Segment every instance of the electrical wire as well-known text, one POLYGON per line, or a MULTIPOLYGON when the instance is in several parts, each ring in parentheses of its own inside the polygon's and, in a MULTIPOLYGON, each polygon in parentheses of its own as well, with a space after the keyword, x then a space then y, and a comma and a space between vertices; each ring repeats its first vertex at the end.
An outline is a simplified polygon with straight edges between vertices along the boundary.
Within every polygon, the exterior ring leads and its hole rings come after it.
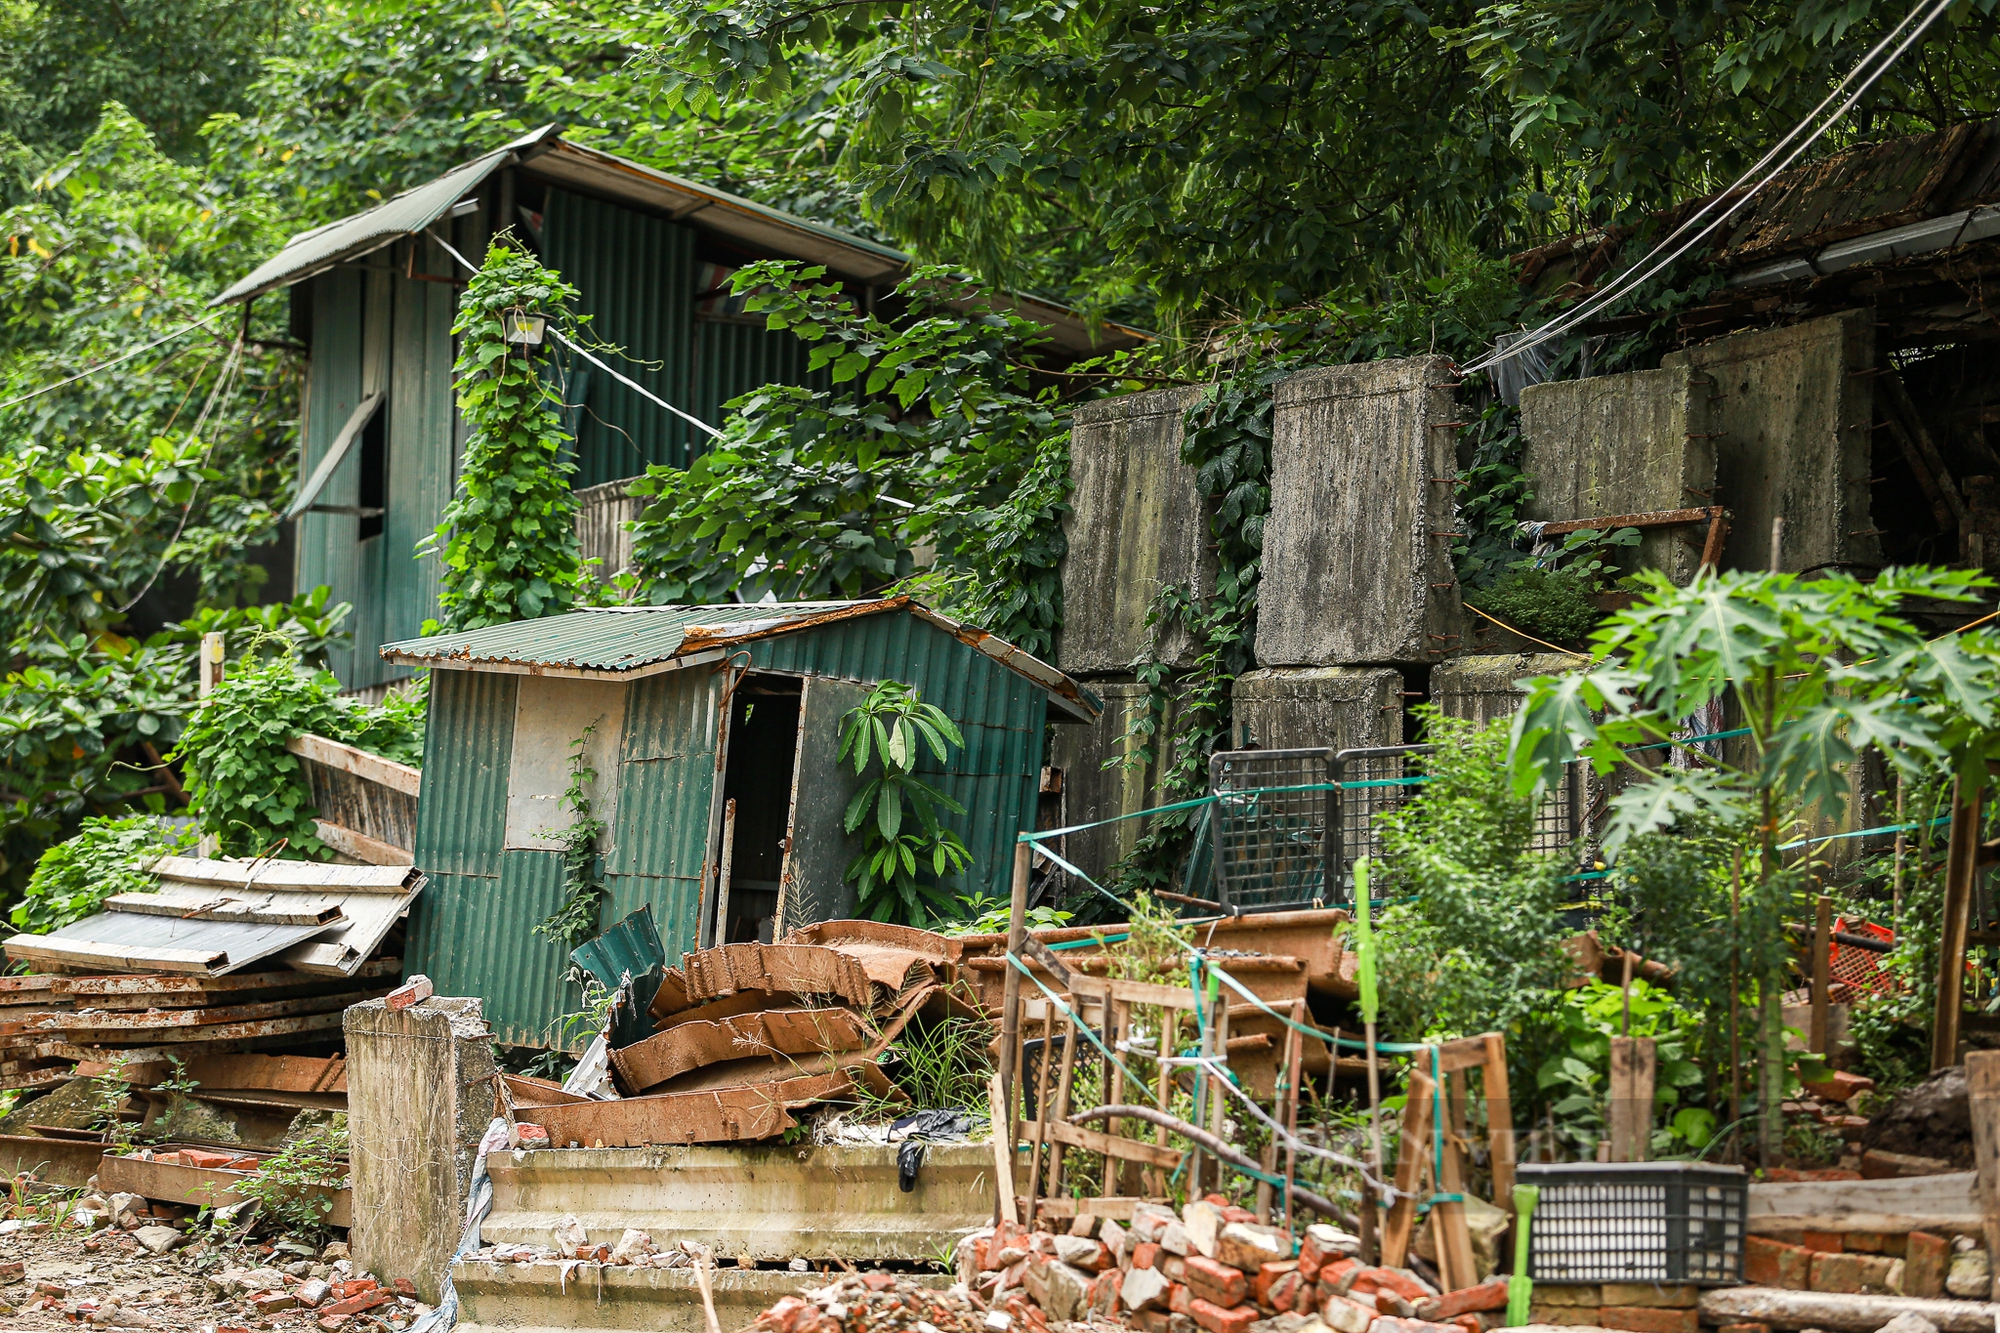
POLYGON ((79 381, 116 366, 197 329, 205 328, 230 312, 220 311, 204 320, 197 321, 113 359, 57 382, 0 404, 0 410, 7 409, 79 381))
POLYGON ((1712 233, 1793 164, 1795 160, 1836 125, 1858 101, 1951 4, 1954 0, 1926 0, 1915 7, 1859 61, 1821 103, 1726 190, 1717 194, 1692 217, 1680 224, 1631 267, 1579 304, 1503 350, 1496 349, 1460 370, 1464 375, 1487 369, 1555 338, 1636 289, 1712 233), (1818 117, 1921 13, 1916 26, 1834 111, 1832 116, 1795 146, 1773 168, 1738 198, 1729 197, 1767 166, 1818 117), (1718 206, 1721 212, 1656 264, 1651 261, 1718 206))

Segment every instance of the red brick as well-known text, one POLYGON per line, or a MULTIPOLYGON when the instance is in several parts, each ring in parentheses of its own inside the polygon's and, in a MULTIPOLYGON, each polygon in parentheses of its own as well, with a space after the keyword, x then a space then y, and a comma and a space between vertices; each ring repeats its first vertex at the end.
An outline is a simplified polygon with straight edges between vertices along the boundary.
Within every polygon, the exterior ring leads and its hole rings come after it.
POLYGON ((1436 1322, 1450 1322, 1460 1315, 1469 1313, 1505 1309, 1508 1296, 1508 1280, 1503 1277, 1496 1277, 1473 1287, 1465 1288, 1417 1303, 1419 1313, 1423 1318, 1436 1322))
POLYGON ((1454 1316, 1445 1322, 1456 1325, 1470 1333, 1486 1333, 1478 1313, 1467 1313, 1454 1316))
POLYGON ((1818 1253, 1841 1253, 1845 1251, 1845 1239, 1843 1233, 1807 1230, 1802 1233, 1801 1245, 1806 1249, 1818 1253))
POLYGON ((1351 1291, 1369 1293, 1386 1290, 1393 1292, 1413 1305, 1430 1298, 1430 1293, 1412 1277, 1393 1269, 1374 1266, 1358 1273, 1350 1287, 1351 1291))
POLYGON ((1762 1323, 1747 1322, 1721 1325, 1716 1333, 1771 1333, 1770 1326, 1762 1323))
POLYGON ((1316 1280, 1321 1298, 1334 1294, 1342 1279, 1351 1273, 1358 1273, 1363 1268, 1357 1259, 1346 1255, 1324 1258, 1317 1272, 1316 1280))
POLYGON ((1944 1282, 1950 1268, 1951 1244, 1947 1238, 1920 1231, 1908 1232, 1903 1286, 1905 1296, 1941 1298, 1945 1293, 1944 1282))
POLYGON ((771 1307, 759 1314, 755 1322, 759 1327, 775 1330, 779 1333, 788 1333, 807 1309, 817 1309, 800 1297, 788 1295, 782 1298, 771 1307))
POLYGON ((1280 1313, 1290 1312, 1299 1308, 1301 1296, 1305 1296, 1306 1304, 1310 1305, 1312 1285, 1306 1282, 1299 1272, 1282 1275, 1269 1285, 1267 1301, 1270 1307, 1280 1313))
POLYGON ((324 1307, 321 1312, 322 1318, 358 1314, 388 1303, 393 1299, 390 1292, 376 1288, 341 1300, 333 1305, 324 1307))
POLYGON ((1189 1311, 1192 1299, 1188 1287, 1181 1283, 1175 1283, 1170 1286, 1168 1300, 1168 1309, 1170 1313, 1186 1315, 1189 1311))
POLYGON ((1249 1292, 1249 1280, 1241 1271, 1197 1254, 1186 1257, 1186 1282, 1193 1295, 1220 1307, 1233 1307, 1243 1303, 1249 1292))
POLYGON ((1837 1294, 1872 1295, 1890 1294, 1889 1281, 1890 1271, 1898 1261, 1882 1255, 1821 1253, 1814 1256, 1811 1269, 1811 1291, 1837 1294))
POLYGON ((434 995, 434 988, 431 979, 421 973, 413 976, 403 985, 390 993, 385 999, 386 1008, 392 1011, 403 1011, 434 995))
POLYGON ((1465 1333, 1457 1324, 1438 1324, 1419 1319, 1390 1316, 1380 1316, 1371 1326, 1370 1333, 1465 1333))
POLYGON ((267 1315, 298 1308, 296 1299, 286 1292, 268 1292, 252 1297, 251 1304, 260 1314, 267 1315))
POLYGON ((1700 1333, 1699 1310, 1650 1307, 1601 1307, 1597 1324, 1606 1329, 1624 1330, 1628 1333, 1700 1333))
POLYGON ((1102 1273, 1093 1280, 1088 1290, 1088 1303, 1090 1312, 1099 1315, 1115 1316, 1118 1312, 1118 1294, 1123 1272, 1115 1268, 1102 1273))
POLYGON ((391 1285, 396 1294, 403 1297, 414 1299, 417 1293, 412 1280, 405 1277, 398 1277, 393 1280, 391 1285))
POLYGON ((1127 1322, 1135 1326, 1144 1333, 1171 1333, 1172 1323, 1172 1315, 1166 1311, 1145 1309, 1129 1313, 1125 1317, 1127 1322))
POLYGON ((1254 1211, 1231 1205, 1222 1205, 1221 1210, 1221 1221, 1224 1226, 1234 1223, 1245 1223, 1256 1224, 1258 1220, 1254 1211))
POLYGON ((1274 1285, 1283 1277, 1296 1277, 1298 1265, 1296 1260, 1269 1261, 1261 1266, 1252 1280, 1251 1289, 1253 1302, 1264 1308, 1272 1307, 1271 1295, 1274 1285))
POLYGON ((379 1285, 373 1278, 354 1278, 332 1284, 331 1290, 336 1299, 344 1299, 378 1289, 379 1285))
POLYGON ((1827 1080, 1803 1084, 1807 1091, 1824 1100, 1846 1102, 1859 1093, 1873 1089, 1875 1085, 1872 1079, 1845 1071, 1834 1070, 1827 1080))
POLYGON ((1161 1249, 1156 1242, 1141 1242, 1131 1250, 1132 1267, 1150 1269, 1157 1267, 1161 1249))
POLYGON ((234 1160, 233 1155, 190 1148, 180 1149, 180 1156, 188 1165, 210 1169, 225 1168, 234 1160))
POLYGON ((1188 1313, 1197 1325, 1211 1333, 1247 1333, 1248 1327, 1258 1319, 1258 1313, 1254 1306, 1242 1305, 1226 1308, 1200 1298, 1190 1300, 1188 1313))
POLYGON ((1811 1252, 1800 1246, 1790 1245, 1764 1237, 1749 1236, 1744 1239, 1744 1280, 1751 1284, 1790 1290, 1809 1290, 1811 1252))

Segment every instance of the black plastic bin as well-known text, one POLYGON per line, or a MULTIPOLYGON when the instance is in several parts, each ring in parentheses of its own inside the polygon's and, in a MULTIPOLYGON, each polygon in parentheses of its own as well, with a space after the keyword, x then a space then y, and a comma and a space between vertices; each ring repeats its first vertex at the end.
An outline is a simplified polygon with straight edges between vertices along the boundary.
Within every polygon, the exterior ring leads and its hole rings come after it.
POLYGON ((1554 1283, 1661 1282, 1725 1285, 1741 1282, 1748 1180, 1742 1168, 1687 1162, 1523 1164, 1518 1167, 1518 1182, 1539 1187, 1540 1195, 1531 1226, 1530 1275, 1537 1281, 1554 1283))

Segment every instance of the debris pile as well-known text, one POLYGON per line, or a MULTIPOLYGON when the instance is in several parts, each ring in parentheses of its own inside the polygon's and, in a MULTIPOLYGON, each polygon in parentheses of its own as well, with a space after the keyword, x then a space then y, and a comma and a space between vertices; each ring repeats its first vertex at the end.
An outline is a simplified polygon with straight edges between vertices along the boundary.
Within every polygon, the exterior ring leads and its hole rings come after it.
POLYGON ((1004 1312, 983 1310, 958 1287, 941 1291, 884 1271, 851 1275, 800 1296, 786 1296, 758 1317, 755 1327, 768 1333, 983 1333, 1004 1333, 1013 1326, 1013 1317, 1004 1312))

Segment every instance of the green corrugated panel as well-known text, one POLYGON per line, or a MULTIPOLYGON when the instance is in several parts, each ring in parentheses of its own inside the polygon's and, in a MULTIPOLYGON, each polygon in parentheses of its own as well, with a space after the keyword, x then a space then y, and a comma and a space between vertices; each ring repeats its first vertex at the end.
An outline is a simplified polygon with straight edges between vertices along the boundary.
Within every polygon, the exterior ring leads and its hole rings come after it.
POLYGON ((635 682, 628 697, 623 745, 622 782, 606 872, 610 896, 605 917, 615 921, 645 903, 652 907, 658 932, 671 962, 695 946, 697 918, 714 790, 720 676, 699 669, 669 673, 635 682))
POLYGON ((1007 891, 1017 833, 1033 824, 1047 696, 1031 682, 983 654, 905 612, 849 620, 751 645, 752 665, 764 669, 821 674, 866 681, 893 679, 912 683, 959 724, 968 744, 943 775, 929 759, 918 770, 932 775, 968 812, 947 821, 962 837, 975 858, 965 886, 996 894, 1007 891))
MULTIPOLYGON (((544 212, 543 245, 546 262, 581 292, 576 313, 589 315, 588 336, 622 349, 626 359, 612 362, 621 372, 677 407, 689 401, 693 357, 694 233, 674 223, 552 188, 544 212)), ((580 488, 641 474, 651 463, 688 464, 688 426, 602 373, 592 373, 579 425, 574 485, 580 488)))
POLYGON ((817 381, 822 387, 828 378, 824 372, 808 377, 809 345, 787 330, 774 331, 756 325, 699 319, 695 320, 693 413, 720 429, 724 416, 723 403, 767 384, 806 384, 817 381))
POLYGON ((678 651, 688 626, 756 625, 803 618, 860 604, 852 601, 755 605, 729 604, 684 607, 590 608, 552 616, 390 644, 385 647, 420 657, 622 671, 666 660, 678 651))
MULTIPOLYGON (((314 279, 312 311, 313 337, 309 390, 299 476, 309 475, 362 398, 362 274, 343 268, 314 279)), ((296 520, 295 586, 303 593, 323 584, 332 588, 334 601, 360 601, 362 594, 355 566, 355 518, 308 512, 296 520)), ((327 483, 318 502, 330 505, 355 505, 359 478, 351 458, 327 483)), ((353 672, 353 648, 331 650, 330 664, 344 679, 353 672)))
POLYGON ((499 882, 517 678, 501 674, 442 671, 434 673, 429 699, 424 770, 429 775, 420 801, 414 860, 429 882, 413 904, 409 922, 406 972, 430 975, 440 994, 485 996, 489 979, 462 941, 466 915, 488 900, 499 882))

